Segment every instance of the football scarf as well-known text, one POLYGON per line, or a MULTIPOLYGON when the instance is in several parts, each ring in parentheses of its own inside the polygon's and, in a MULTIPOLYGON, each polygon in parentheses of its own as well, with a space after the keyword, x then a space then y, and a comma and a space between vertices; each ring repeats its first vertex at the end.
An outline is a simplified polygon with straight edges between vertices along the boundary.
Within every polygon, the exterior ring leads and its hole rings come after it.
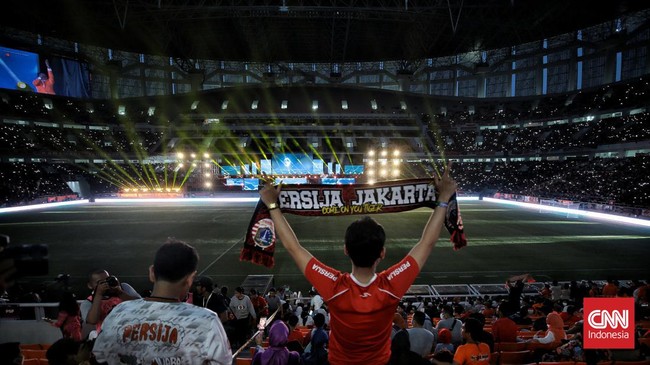
MULTIPOLYGON (((372 185, 283 185, 278 204, 283 213, 311 216, 326 216, 391 213, 400 212, 426 207, 433 209, 437 206, 435 188, 429 178, 376 183, 372 185)), ((257 205, 249 225, 240 258, 243 261, 248 261, 271 268, 274 264, 274 254, 276 239, 274 224, 266 205, 260 200, 257 205)), ((455 193, 449 200, 444 224, 451 235, 450 239, 455 251, 467 245, 461 216, 455 193)))

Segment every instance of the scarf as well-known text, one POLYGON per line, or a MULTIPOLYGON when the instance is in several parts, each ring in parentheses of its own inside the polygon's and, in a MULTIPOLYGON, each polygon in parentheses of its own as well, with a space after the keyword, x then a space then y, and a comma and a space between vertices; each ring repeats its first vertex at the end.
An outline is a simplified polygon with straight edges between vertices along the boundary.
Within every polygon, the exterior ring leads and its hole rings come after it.
MULTIPOLYGON (((328 216, 389 213, 400 212, 426 207, 433 209, 437 206, 435 187, 431 183, 431 179, 414 179, 410 180, 381 182, 371 185, 288 185, 283 187, 279 197, 279 206, 283 213, 311 216, 328 216)), ((276 238, 274 225, 266 205, 260 200, 256 207, 248 228, 243 248, 239 260, 248 261, 271 268, 274 264, 274 254, 276 238)), ((451 236, 450 240, 454 245, 454 251, 467 245, 462 219, 455 194, 449 199, 444 224, 451 236)))

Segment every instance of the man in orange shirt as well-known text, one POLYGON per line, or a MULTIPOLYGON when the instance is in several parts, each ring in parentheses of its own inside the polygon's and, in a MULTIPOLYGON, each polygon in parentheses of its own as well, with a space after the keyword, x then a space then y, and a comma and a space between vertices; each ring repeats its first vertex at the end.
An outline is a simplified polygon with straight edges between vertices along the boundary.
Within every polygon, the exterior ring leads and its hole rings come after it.
POLYGON ((39 73, 38 77, 33 81, 33 84, 36 88, 37 92, 42 93, 55 95, 54 86, 54 75, 48 60, 46 58, 45 63, 47 70, 47 75, 44 73, 39 73))
POLYGON ((483 327, 479 321, 473 318, 468 318, 462 326, 462 335, 465 340, 465 344, 458 347, 454 355, 453 362, 454 365, 489 365, 490 351, 488 344, 476 340, 482 335, 483 327))

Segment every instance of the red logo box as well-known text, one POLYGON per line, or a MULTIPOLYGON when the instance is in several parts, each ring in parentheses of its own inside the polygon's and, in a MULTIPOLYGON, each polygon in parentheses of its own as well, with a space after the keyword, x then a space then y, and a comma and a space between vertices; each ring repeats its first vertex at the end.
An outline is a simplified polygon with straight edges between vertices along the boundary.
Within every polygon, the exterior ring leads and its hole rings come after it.
POLYGON ((633 349, 635 344, 634 327, 635 329, 634 316, 634 298, 584 298, 584 315, 583 340, 585 349, 633 349))

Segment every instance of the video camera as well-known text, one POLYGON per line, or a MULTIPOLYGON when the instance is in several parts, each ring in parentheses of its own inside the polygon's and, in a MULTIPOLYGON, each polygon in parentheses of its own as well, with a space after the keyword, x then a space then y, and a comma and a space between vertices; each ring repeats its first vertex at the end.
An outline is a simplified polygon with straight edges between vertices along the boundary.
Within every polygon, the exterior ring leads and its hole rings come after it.
POLYGON ((48 246, 44 244, 21 245, 15 246, 9 246, 10 240, 9 236, 0 234, 0 261, 13 261, 13 266, 16 270, 15 274, 11 275, 15 278, 27 276, 37 276, 48 275, 49 271, 49 265, 48 246))
POLYGON ((105 281, 108 285, 109 287, 113 288, 119 286, 119 282, 117 278, 118 277, 112 276, 108 276, 105 281))

